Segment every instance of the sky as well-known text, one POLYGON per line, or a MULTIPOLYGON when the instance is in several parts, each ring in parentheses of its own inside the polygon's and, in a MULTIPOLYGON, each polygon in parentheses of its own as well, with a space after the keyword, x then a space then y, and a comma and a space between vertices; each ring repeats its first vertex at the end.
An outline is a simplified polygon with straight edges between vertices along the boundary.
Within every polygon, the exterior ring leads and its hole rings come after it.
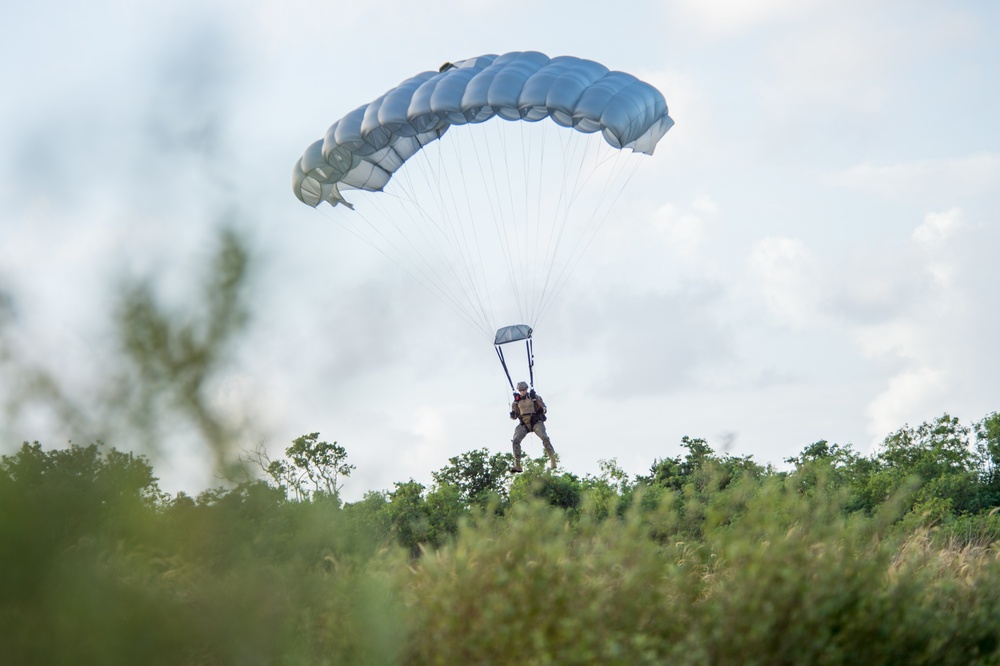
MULTIPOLYGON (((244 427, 248 449, 260 443, 276 456, 298 435, 314 431, 344 446, 356 469, 343 487, 348 501, 412 478, 428 485, 450 458, 475 449, 510 450, 509 388, 491 345, 382 255, 343 231, 332 212, 306 207, 291 194, 291 165, 340 117, 418 72, 481 54, 528 50, 587 58, 633 74, 662 90, 676 124, 639 169, 534 337, 536 387, 550 408, 548 431, 567 472, 597 475, 600 461, 614 459, 629 475, 644 474, 657 458, 682 455, 681 437, 704 437, 717 451, 778 465, 820 438, 868 453, 893 431, 949 413, 970 424, 1000 408, 1000 309, 998 303, 1000 228, 1000 7, 995 2, 730 0, 528 2, 487 0, 361 3, 273 0, 145 2, 45 0, 3 5, 0 20, 0 285, 17 314, 7 326, 23 360, 51 366, 70 392, 87 395, 106 363, 114 287, 125 276, 150 279, 174 305, 189 299, 222 220, 247 236, 255 258, 251 323, 234 359, 213 385, 213 404, 244 427)), ((214 483, 204 447, 180 443, 156 455, 163 488, 196 492, 214 483)), ((89 436, 29 412, 3 423, 4 452, 26 439, 57 446, 89 436)), ((18 388, 0 377, 0 393, 10 397, 18 388)), ((526 452, 541 456, 540 442, 531 437, 526 452)))

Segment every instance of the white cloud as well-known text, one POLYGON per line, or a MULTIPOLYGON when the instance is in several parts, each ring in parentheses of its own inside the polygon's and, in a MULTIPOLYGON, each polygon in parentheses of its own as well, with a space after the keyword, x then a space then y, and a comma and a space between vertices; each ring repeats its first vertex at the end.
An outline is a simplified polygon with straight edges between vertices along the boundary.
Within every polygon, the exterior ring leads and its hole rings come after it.
POLYGON ((996 190, 996 184, 1000 181, 1000 154, 987 153, 958 158, 937 160, 922 160, 878 166, 868 163, 853 167, 830 178, 832 184, 853 189, 870 190, 889 197, 907 197, 923 195, 929 192, 945 192, 954 197, 996 190))
POLYGON ((703 384, 714 367, 730 362, 733 354, 731 333, 714 313, 725 293, 710 284, 688 285, 683 289, 669 293, 624 293, 621 289, 602 294, 603 299, 588 317, 593 321, 604 320, 597 346, 614 350, 613 361, 599 377, 602 385, 622 396, 658 394, 688 390, 703 384))
POLYGON ((890 355, 919 364, 928 364, 928 352, 937 349, 942 341, 936 337, 943 332, 947 338, 959 329, 966 312, 966 295, 957 277, 963 269, 945 242, 961 228, 960 213, 957 209, 943 214, 930 213, 912 233, 912 244, 883 247, 877 252, 864 255, 863 259, 850 265, 837 286, 842 298, 838 312, 854 333, 864 352, 871 357, 890 355))
POLYGON ((571 278, 574 284, 590 288, 605 285, 611 276, 624 280, 634 288, 639 287, 641 291, 670 289, 682 282, 707 280, 714 282, 727 279, 711 252, 712 244, 720 231, 721 207, 709 196, 699 196, 687 202, 673 202, 647 205, 643 202, 625 202, 615 210, 616 216, 603 227, 571 278))
POLYGON ((866 411, 870 420, 869 431, 876 441, 915 419, 931 418, 927 411, 937 405, 945 386, 945 375, 940 371, 924 366, 898 373, 889 380, 887 388, 872 401, 866 411))
POLYGON ((916 362, 921 358, 920 350, 922 346, 920 338, 921 328, 913 325, 911 320, 898 320, 871 325, 860 326, 853 329, 854 338, 865 355, 871 359, 888 358, 893 360, 902 359, 907 365, 916 362))
MULTIPOLYGON (((956 412, 960 403, 983 402, 983 388, 974 389, 989 373, 987 359, 975 351, 982 326, 996 326, 991 317, 983 318, 984 313, 977 303, 983 298, 981 279, 971 274, 969 270, 979 270, 980 266, 969 262, 969 244, 983 243, 985 238, 964 223, 962 209, 955 208, 939 213, 928 213, 910 235, 910 241, 868 257, 869 271, 864 276, 870 292, 885 291, 888 297, 880 300, 880 317, 851 317, 844 322, 863 354, 885 369, 886 378, 881 388, 868 404, 869 433, 876 441, 905 424, 923 421, 945 411, 956 412)), ((849 306, 843 311, 852 316, 857 310, 849 306)), ((966 418, 979 418, 982 414, 965 414, 966 418)))
POLYGON ((959 208, 954 208, 944 213, 928 213, 923 223, 915 229, 912 235, 913 240, 921 247, 927 257, 926 270, 932 277, 934 283, 941 287, 947 288, 952 284, 959 267, 947 246, 947 241, 953 237, 962 227, 961 212, 959 208))
POLYGON ((818 258, 810 252, 801 240, 779 237, 768 237, 754 244, 749 259, 749 273, 759 294, 768 310, 780 323, 797 328, 807 327, 819 315, 822 296, 822 279, 818 258))
POLYGON ((855 20, 849 21, 839 20, 812 28, 792 32, 787 38, 776 41, 769 47, 770 63, 775 75, 768 78, 768 84, 772 89, 767 97, 780 107, 799 113, 796 107, 788 105, 790 101, 801 98, 853 109, 870 110, 882 106, 889 94, 885 84, 895 60, 900 57, 898 50, 886 37, 884 27, 855 20))
POLYGON ((698 249, 706 238, 709 221, 718 216, 719 206, 708 197, 699 197, 684 210, 671 203, 665 204, 657 210, 650 224, 652 233, 673 253, 682 254, 692 252, 698 249))
POLYGON ((956 207, 944 213, 928 213, 925 217, 924 222, 914 230, 912 237, 917 243, 924 246, 931 247, 947 240, 954 235, 961 226, 961 211, 956 207))
POLYGON ((303 39, 304 35, 328 33, 332 30, 338 31, 357 30, 363 17, 375 9, 366 3, 324 3, 311 0, 262 0, 251 5, 251 13, 261 33, 276 46, 286 47, 288 39, 303 39))
MULTIPOLYGON (((805 4, 796 0, 756 0, 752 2, 745 0, 684 0, 670 4, 670 8, 677 17, 692 25, 705 35, 716 37, 725 37, 745 32, 762 25, 782 19, 808 9, 805 4)), ((811 7, 822 3, 810 3, 811 7)))

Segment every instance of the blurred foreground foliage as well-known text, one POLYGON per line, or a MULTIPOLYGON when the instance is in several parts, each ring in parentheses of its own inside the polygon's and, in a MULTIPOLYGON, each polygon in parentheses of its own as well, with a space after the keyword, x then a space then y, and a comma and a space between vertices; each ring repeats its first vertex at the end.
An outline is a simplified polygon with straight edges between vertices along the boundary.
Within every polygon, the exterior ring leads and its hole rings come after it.
MULTIPOLYGON (((840 448, 808 446, 791 472, 777 472, 713 453, 701 440, 691 440, 686 458, 659 460, 645 478, 630 480, 610 461, 599 478, 545 471, 541 458, 512 482, 498 464, 505 456, 477 450, 452 459, 429 489, 412 480, 345 505, 334 491, 300 494, 272 478, 208 490, 195 497, 162 493, 146 458, 97 445, 51 450, 29 443, 0 461, 0 662, 60 664, 393 664, 522 663, 532 664, 793 663, 967 664, 1000 662, 1000 524, 993 509, 958 513, 947 475, 963 474, 954 466, 937 478, 904 477, 883 459, 892 449, 844 468, 840 448), (871 503, 871 486, 885 487, 885 476, 903 479, 879 502, 871 503)), ((960 493, 966 502, 983 502, 994 490, 990 478, 974 477, 960 493)))
POLYGON ((247 269, 239 243, 228 237, 215 264, 214 299, 194 318, 168 315, 145 286, 128 291, 121 312, 124 369, 134 387, 116 403, 140 426, 138 442, 155 436, 166 419, 184 417, 214 454, 218 470, 258 469, 193 497, 163 492, 147 456, 93 443, 51 450, 30 442, 0 457, 0 663, 23 664, 974 664, 1000 661, 1000 414, 967 426, 948 415, 890 434, 871 456, 823 440, 807 445, 783 472, 744 457, 716 453, 705 439, 683 438, 683 454, 652 461, 648 474, 632 478, 613 460, 602 461, 598 476, 546 470, 545 459, 529 460, 522 475, 509 476, 510 455, 479 448, 451 458, 428 487, 411 479, 347 504, 340 497, 341 482, 353 472, 346 448, 313 432, 293 440, 279 460, 258 447, 233 465, 240 437, 211 407, 207 389, 247 316, 240 291, 247 269))

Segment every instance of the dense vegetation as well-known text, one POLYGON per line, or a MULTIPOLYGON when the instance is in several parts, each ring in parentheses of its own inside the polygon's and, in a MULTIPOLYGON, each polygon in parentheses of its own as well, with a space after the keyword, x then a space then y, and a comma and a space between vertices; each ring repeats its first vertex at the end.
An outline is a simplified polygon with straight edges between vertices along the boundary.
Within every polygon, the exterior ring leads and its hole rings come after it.
POLYGON ((969 429, 950 416, 891 434, 871 457, 822 441, 805 447, 785 473, 760 466, 749 457, 718 456, 702 439, 684 439, 685 455, 654 460, 647 476, 631 479, 609 460, 598 477, 546 471, 541 458, 512 480, 508 455, 476 450, 451 459, 429 488, 411 480, 345 505, 338 497, 338 480, 351 472, 346 449, 310 434, 294 440, 281 461, 255 457, 263 477, 196 496, 163 494, 146 458, 95 444, 48 450, 34 442, 0 458, 0 654, 3 663, 200 664, 235 663, 341 664, 570 663, 1000 663, 1000 521, 997 516, 1000 415, 993 413, 969 429))
POLYGON ((0 462, 0 664, 959 664, 1000 663, 1000 415, 993 413, 968 426, 948 415, 890 434, 870 456, 824 440, 808 445, 780 471, 745 457, 719 454, 704 439, 684 438, 682 455, 652 460, 647 474, 633 479, 612 460, 602 462, 599 476, 547 470, 541 459, 528 462, 524 475, 509 475, 510 456, 480 448, 449 459, 428 487, 410 479, 346 505, 338 492, 352 470, 347 449, 312 432, 292 441, 279 459, 258 448, 233 459, 243 440, 205 398, 248 314, 245 295, 248 256, 234 235, 224 235, 198 311, 170 311, 147 283, 126 289, 117 317, 121 358, 95 404, 78 404, 47 369, 28 365, 0 326, 0 377, 18 389, 3 414, 41 405, 75 429, 101 433, 104 441, 135 443, 133 453, 93 443, 58 449, 7 441, 0 462), (163 493, 147 456, 178 432, 203 441, 231 483, 193 496, 163 493))

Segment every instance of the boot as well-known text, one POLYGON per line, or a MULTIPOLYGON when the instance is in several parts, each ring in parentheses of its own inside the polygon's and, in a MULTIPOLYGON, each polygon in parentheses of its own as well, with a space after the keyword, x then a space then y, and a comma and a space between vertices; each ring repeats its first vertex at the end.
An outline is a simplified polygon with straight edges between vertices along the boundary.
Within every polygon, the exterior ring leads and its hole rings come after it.
POLYGON ((550 450, 546 452, 549 460, 549 466, 551 470, 556 469, 557 465, 557 460, 555 452, 550 450))
POLYGON ((510 469, 511 473, 521 473, 523 470, 521 464, 522 450, 520 444, 520 440, 512 440, 512 451, 514 459, 514 463, 510 469))

